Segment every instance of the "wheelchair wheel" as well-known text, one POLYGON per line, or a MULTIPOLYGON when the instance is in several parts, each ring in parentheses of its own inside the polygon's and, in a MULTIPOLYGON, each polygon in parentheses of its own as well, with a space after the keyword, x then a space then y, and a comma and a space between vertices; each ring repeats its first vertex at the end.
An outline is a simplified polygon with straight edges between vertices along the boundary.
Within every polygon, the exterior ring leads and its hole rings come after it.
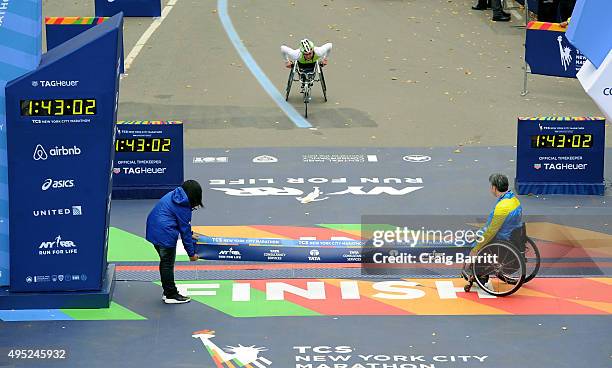
POLYGON ((310 100, 311 87, 310 87, 309 83, 306 83, 306 85, 304 88, 304 96, 305 114, 305 118, 309 117, 308 116, 308 107, 310 100))
POLYGON ((289 74, 289 76, 286 89, 286 101, 288 101, 288 99, 291 89, 294 76, 294 68, 292 68, 289 74))
POLYGON ((474 279, 481 289, 490 294, 496 296, 507 296, 512 294, 520 288, 525 278, 525 264, 523 255, 517 251, 515 247, 509 243, 501 242, 495 242, 486 245, 477 252, 478 259, 473 264, 473 274, 477 276, 474 279))
POLYGON ((324 98, 324 101, 327 102, 326 87, 325 80, 322 67, 319 67, 320 73, 320 81, 324 98))
MULTIPOLYGON (((524 250, 519 253, 523 253, 523 257, 525 264, 526 270, 525 277, 522 283, 526 283, 532 280, 538 273, 540 268, 541 258, 539 250, 533 240, 527 237, 525 243, 524 250)), ((515 283, 519 280, 508 277, 506 282, 511 283, 515 283)))
POLYGON ((526 275, 525 279, 522 283, 526 283, 532 280, 538 273, 540 268, 541 258, 539 250, 533 240, 528 237, 525 246, 525 251, 524 256, 526 267, 526 275))

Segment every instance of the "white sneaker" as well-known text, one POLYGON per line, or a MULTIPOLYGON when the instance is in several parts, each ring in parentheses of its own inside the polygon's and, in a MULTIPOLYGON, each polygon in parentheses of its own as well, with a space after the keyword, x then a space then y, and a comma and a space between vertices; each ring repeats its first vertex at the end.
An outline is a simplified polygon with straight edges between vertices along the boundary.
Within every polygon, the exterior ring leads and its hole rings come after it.
POLYGON ((186 297, 179 294, 175 295, 177 296, 170 297, 162 296, 162 300, 167 304, 182 304, 190 302, 192 300, 188 297, 186 297))

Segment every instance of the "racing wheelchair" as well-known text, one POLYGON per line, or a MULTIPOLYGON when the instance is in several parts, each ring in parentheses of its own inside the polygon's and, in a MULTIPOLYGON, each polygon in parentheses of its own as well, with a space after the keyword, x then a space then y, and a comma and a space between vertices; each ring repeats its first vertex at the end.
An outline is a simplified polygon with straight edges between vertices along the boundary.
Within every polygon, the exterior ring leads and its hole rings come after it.
POLYGON ((311 100, 311 92, 314 82, 320 82, 325 103, 327 102, 326 85, 323 70, 323 63, 317 62, 310 64, 301 64, 298 62, 293 62, 293 66, 289 74, 286 90, 286 101, 288 101, 289 96, 293 82, 301 82, 301 92, 303 95, 303 100, 305 107, 305 112, 304 114, 307 119, 308 116, 308 105, 311 100))
POLYGON ((469 283, 464 286, 464 291, 469 292, 474 282, 484 291, 495 296, 505 296, 513 294, 525 283, 531 281, 537 274, 540 268, 541 259, 539 250, 533 241, 526 235, 526 227, 524 222, 521 227, 514 230, 509 241, 495 240, 485 245, 476 252, 476 259, 481 261, 470 263, 463 270, 461 276, 469 283))

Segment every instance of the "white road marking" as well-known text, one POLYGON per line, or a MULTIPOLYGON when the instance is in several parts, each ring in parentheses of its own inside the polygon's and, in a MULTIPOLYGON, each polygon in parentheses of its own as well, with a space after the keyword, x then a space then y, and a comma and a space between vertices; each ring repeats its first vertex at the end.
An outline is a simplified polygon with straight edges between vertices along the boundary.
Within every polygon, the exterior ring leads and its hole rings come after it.
POLYGON ((160 17, 154 19, 152 23, 139 39, 125 59, 124 68, 126 73, 147 42, 153 34, 166 18, 178 1, 179 0, 169 0, 167 4, 163 9, 160 17))

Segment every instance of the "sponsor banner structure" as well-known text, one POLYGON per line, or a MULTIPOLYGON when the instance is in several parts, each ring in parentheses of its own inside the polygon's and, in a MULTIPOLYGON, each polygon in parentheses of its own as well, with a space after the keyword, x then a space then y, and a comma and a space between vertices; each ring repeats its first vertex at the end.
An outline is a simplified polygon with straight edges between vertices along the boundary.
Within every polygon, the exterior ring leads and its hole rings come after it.
POLYGON ((534 118, 519 118, 518 122, 516 183, 516 189, 519 194, 572 194, 603 195, 605 188, 603 179, 605 142, 605 119, 597 117, 538 117, 534 118))
POLYGON ((118 129, 115 145, 115 158, 113 172, 113 198, 124 199, 153 198, 159 198, 169 191, 182 184, 184 176, 183 157, 183 125, 181 121, 119 121, 117 125, 118 129))
MULTIPOLYGON (((5 89, 6 83, 36 68, 39 64, 41 57, 42 35, 42 0, 0 0, 0 151, 2 155, 6 155, 6 124, 5 89)), ((9 254, 7 165, 5 160, 0 165, 0 285, 9 285, 9 254)))
MULTIPOLYGON (((109 19, 108 17, 45 17, 45 23, 47 50, 50 50, 79 34, 109 19)), ((120 69, 121 73, 124 73, 124 58, 123 41, 122 39, 121 50, 121 58, 120 69)))
POLYGON ((38 69, 7 84, 8 148, 10 207, 10 233, 11 263, 10 290, 19 292, 79 290, 100 290, 106 270, 106 250, 110 210, 110 201, 119 80, 119 67, 123 18, 119 15, 73 38, 45 54, 38 69))
POLYGON ((95 15, 99 17, 107 16, 108 17, 123 12, 124 16, 129 17, 157 17, 161 16, 161 0, 95 0, 95 15))
POLYGON ((569 42, 565 35, 566 28, 561 27, 556 23, 537 22, 533 21, 528 24, 526 36, 525 49, 525 58, 527 63, 530 67, 531 74, 535 74, 562 77, 571 78, 576 78, 576 75, 586 60, 586 57, 575 47, 569 42))

